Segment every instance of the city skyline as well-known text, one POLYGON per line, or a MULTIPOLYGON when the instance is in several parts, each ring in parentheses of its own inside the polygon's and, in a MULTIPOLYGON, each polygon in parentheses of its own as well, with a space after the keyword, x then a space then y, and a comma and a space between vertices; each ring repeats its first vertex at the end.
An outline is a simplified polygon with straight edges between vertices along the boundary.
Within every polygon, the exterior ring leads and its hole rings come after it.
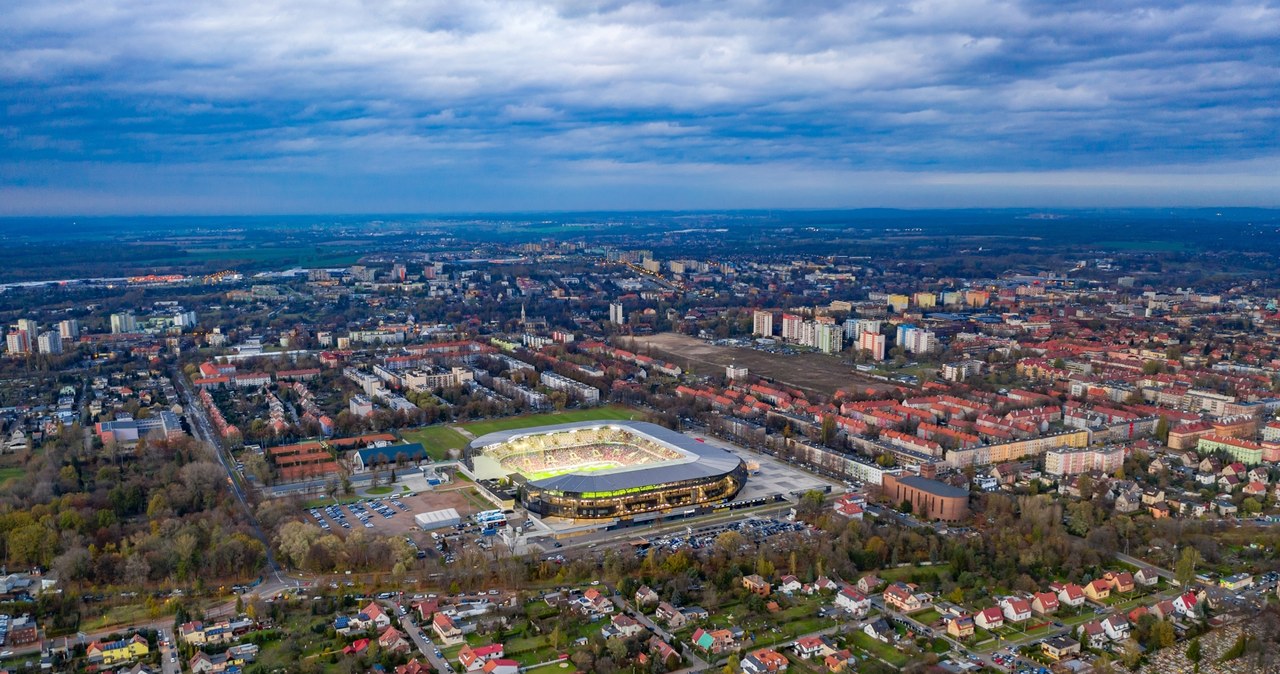
POLYGON ((1129 3, 1102 10, 1089 4, 976 2, 897 4, 501 3, 478 5, 369 6, 341 3, 322 9, 288 2, 183 6, 57 2, 9 8, 0 66, 6 121, 0 134, 0 215, 427 212, 539 210, 911 207, 1275 206, 1280 180, 1277 114, 1280 10, 1266 3, 1129 3))

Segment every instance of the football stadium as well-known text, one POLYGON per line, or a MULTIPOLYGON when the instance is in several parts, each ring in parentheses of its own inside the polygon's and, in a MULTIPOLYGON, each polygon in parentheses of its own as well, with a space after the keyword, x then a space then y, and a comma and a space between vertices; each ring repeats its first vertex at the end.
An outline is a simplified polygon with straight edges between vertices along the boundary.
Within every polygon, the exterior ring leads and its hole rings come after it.
POLYGON ((491 433, 469 443, 464 458, 469 470, 480 480, 509 480, 518 487, 522 504, 529 512, 545 517, 576 519, 629 518, 638 514, 730 501, 745 484, 748 469, 738 456, 726 450, 699 442, 682 434, 651 423, 627 421, 596 421, 571 423, 491 433))

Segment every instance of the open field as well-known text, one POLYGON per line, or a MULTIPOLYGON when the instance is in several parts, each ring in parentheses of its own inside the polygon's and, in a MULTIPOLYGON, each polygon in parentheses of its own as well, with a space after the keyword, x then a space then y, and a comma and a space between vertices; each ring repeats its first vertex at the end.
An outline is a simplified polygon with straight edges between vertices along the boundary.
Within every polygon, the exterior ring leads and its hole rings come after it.
POLYGON ((639 353, 651 353, 699 374, 723 374, 725 367, 733 363, 746 366, 749 372, 798 389, 829 395, 842 388, 873 389, 878 391, 893 390, 895 385, 865 377, 854 372, 852 366, 844 363, 840 357, 818 353, 776 354, 743 347, 719 346, 688 336, 671 333, 663 333, 654 336, 634 338, 634 344, 639 353))
POLYGON ((645 417, 642 411, 622 405, 609 405, 607 406, 560 412, 529 415, 469 423, 460 426, 477 437, 490 433, 499 431, 583 421, 604 420, 641 420, 645 417))
POLYGON ((11 480, 19 479, 26 474, 25 469, 18 467, 4 467, 0 469, 0 487, 4 486, 11 480))
POLYGON ((466 446, 468 439, 463 435, 452 428, 444 425, 435 425, 402 432, 402 436, 405 440, 422 444, 432 459, 438 461, 448 459, 448 450, 455 449, 460 450, 466 446))

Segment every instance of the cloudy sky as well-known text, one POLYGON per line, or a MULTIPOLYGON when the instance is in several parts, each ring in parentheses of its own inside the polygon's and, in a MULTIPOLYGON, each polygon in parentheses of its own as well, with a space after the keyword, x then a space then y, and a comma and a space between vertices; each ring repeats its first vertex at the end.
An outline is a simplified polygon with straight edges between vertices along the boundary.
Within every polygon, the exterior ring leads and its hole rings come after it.
POLYGON ((416 0, 0 0, 0 214, 421 212, 668 208, 1194 205, 1280 205, 1280 3, 1252 1, 943 0, 899 3, 738 0, 695 2, 416 0))

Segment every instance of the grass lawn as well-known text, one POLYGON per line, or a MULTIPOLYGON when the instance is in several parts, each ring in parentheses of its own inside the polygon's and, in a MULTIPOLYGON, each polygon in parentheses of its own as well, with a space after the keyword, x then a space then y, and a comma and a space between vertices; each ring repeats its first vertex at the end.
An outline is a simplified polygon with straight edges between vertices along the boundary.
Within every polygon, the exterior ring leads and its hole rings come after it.
POLYGON ((856 646, 874 655, 896 667, 902 667, 909 661, 908 657, 891 646, 873 638, 863 632, 859 631, 852 634, 850 639, 856 646))
POLYGON ((128 625, 149 619, 145 605, 135 604, 120 606, 109 608, 105 615, 101 614, 95 615, 91 618, 86 618, 81 627, 81 631, 97 631, 120 625, 128 625))
POLYGON ((382 495, 391 493, 393 489, 391 486, 383 486, 373 487, 365 490, 366 493, 372 495, 382 495))
POLYGON ((448 458, 448 450, 453 449, 461 450, 469 442, 466 437, 452 428, 444 425, 434 425, 412 430, 403 431, 401 435, 405 440, 422 444, 433 460, 440 461, 448 458))
POLYGON ((911 617, 922 624, 929 626, 938 621, 941 617, 938 611, 934 608, 930 608, 921 612, 913 614, 911 617))
POLYGON ((462 424, 463 428, 477 436, 499 431, 581 421, 602 420, 643 420, 645 415, 639 410, 621 405, 607 405, 609 406, 521 416, 462 424))
POLYGON ((0 469, 0 487, 6 484, 11 480, 21 479, 26 473, 25 469, 18 467, 4 467, 0 469))

